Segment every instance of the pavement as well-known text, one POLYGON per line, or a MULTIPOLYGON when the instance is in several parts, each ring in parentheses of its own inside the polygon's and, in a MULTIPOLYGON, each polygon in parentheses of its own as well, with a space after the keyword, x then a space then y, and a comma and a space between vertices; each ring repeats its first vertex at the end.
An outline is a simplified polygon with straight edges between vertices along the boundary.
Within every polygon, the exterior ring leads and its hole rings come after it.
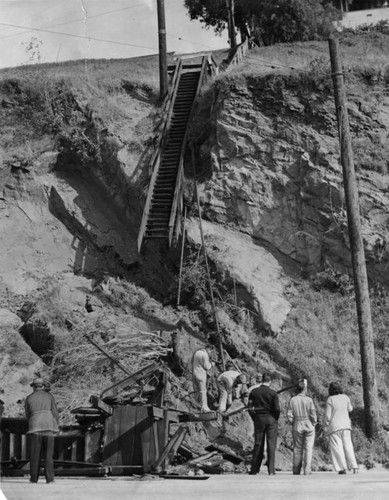
POLYGON ((2 478, 0 484, 3 495, 8 500, 114 500, 121 499, 154 500, 249 500, 253 499, 290 500, 389 500, 389 470, 381 469, 362 470, 357 474, 338 475, 333 472, 317 472, 307 476, 294 476, 289 472, 280 472, 271 477, 264 473, 254 476, 239 474, 211 475, 205 480, 183 479, 167 479, 146 477, 68 478, 56 478, 55 483, 46 484, 43 478, 38 484, 30 484, 27 477, 21 478, 2 478))

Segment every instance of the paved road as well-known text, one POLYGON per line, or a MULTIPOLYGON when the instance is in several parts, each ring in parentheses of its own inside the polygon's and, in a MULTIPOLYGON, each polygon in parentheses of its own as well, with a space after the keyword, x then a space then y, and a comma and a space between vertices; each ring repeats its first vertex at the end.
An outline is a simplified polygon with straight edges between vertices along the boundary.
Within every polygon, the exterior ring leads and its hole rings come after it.
POLYGON ((294 476, 290 473, 279 473, 275 476, 260 474, 256 476, 240 475, 213 475, 206 480, 152 479, 114 478, 87 479, 83 478, 58 478, 55 483, 48 485, 44 482, 31 485, 26 478, 2 478, 1 488, 7 500, 114 500, 121 499, 154 500, 259 500, 267 499, 276 500, 363 500, 389 500, 389 471, 384 469, 374 470, 362 471, 357 475, 350 474, 340 476, 332 472, 322 472, 314 473, 310 476, 294 476))

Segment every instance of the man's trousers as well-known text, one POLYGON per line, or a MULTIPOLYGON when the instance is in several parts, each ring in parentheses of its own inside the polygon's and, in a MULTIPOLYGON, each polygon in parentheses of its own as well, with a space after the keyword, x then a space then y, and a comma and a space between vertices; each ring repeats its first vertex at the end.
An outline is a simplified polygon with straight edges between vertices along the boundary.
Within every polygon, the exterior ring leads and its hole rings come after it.
POLYGON ((210 410, 208 406, 207 395, 206 378, 204 379, 193 377, 193 386, 195 393, 195 397, 201 408, 200 411, 203 412, 209 412, 210 410))
POLYGON ((258 473, 263 460, 265 441, 266 438, 267 450, 267 461, 268 473, 271 474, 275 473, 275 454, 277 442, 277 438, 278 422, 272 415, 254 415, 254 437, 255 441, 253 451, 251 470, 252 474, 258 473))
POLYGON ((44 472, 47 483, 54 481, 54 466, 53 462, 54 444, 54 435, 47 435, 47 433, 40 433, 38 432, 29 434, 30 438, 30 482, 38 482, 41 457, 44 461, 44 472))

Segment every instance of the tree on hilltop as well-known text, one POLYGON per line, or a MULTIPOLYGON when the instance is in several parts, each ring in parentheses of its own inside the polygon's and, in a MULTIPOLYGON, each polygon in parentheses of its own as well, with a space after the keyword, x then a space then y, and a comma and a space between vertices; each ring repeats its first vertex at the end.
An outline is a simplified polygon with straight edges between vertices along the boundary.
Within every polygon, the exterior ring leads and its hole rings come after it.
MULTIPOLYGON (((327 37, 332 28, 332 21, 339 18, 340 13, 331 0, 235 0, 235 24, 244 39, 250 31, 257 44, 268 45, 277 43, 312 40, 327 37)), ((227 25, 228 11, 226 0, 185 0, 185 5, 192 20, 197 19, 208 27, 212 27, 216 33, 221 33, 227 25)))

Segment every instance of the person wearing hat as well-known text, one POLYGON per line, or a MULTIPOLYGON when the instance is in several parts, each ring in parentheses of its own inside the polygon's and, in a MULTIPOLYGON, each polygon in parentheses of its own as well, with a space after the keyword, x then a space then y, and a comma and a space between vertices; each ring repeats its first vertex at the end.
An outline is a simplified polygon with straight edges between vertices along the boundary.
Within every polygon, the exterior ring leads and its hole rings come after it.
POLYGON ((307 383, 306 379, 301 379, 297 385, 297 395, 291 398, 288 406, 287 415, 288 420, 292 425, 292 433, 294 446, 293 449, 293 474, 299 475, 303 467, 304 475, 311 474, 311 468, 312 454, 315 437, 315 426, 317 422, 317 416, 315 406, 313 400, 307 394, 307 383))
POLYGON ((59 415, 53 395, 44 390, 45 385, 42 378, 36 377, 31 384, 34 392, 27 396, 25 403, 25 412, 29 427, 28 431, 30 442, 30 482, 37 483, 39 477, 40 461, 41 455, 43 455, 45 464, 44 471, 46 482, 50 483, 54 481, 54 466, 53 462, 54 442, 54 435, 59 431, 58 427, 59 415))
POLYGON ((280 409, 278 395, 274 390, 270 388, 272 378, 269 373, 262 374, 262 384, 250 392, 248 405, 250 414, 254 423, 254 444, 251 467, 249 474, 254 475, 258 473, 264 457, 265 439, 267 447, 267 459, 268 475, 275 475, 275 455, 277 442, 278 422, 280 414, 280 409))
POLYGON ((221 413, 225 412, 227 408, 231 406, 233 398, 233 393, 236 389, 236 398, 243 397, 247 394, 247 380, 245 375, 234 369, 234 365, 230 364, 227 364, 227 370, 222 373, 217 379, 218 386, 219 392, 219 398, 218 411, 221 413))

